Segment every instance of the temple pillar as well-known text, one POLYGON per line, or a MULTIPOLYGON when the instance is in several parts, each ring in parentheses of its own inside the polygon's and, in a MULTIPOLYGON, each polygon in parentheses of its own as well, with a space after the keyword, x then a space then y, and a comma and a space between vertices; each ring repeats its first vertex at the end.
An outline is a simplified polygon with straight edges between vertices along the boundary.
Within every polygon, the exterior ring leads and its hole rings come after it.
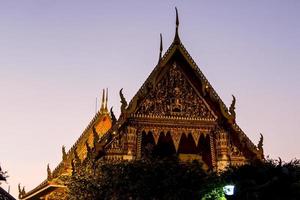
POLYGON ((216 143, 217 161, 217 171, 221 171, 228 167, 230 163, 230 159, 228 154, 229 152, 229 146, 228 137, 228 133, 223 130, 218 130, 217 134, 216 135, 216 143))
POLYGON ((211 160, 212 168, 215 169, 217 168, 217 164, 216 153, 214 142, 214 138, 212 134, 209 134, 210 147, 211 153, 211 160))
POLYGON ((137 141, 136 128, 128 126, 127 129, 127 155, 126 153, 123 157, 124 160, 131 160, 136 158, 136 152, 137 148, 136 147, 137 141))
POLYGON ((137 133, 137 137, 136 144, 137 142, 136 147, 136 158, 139 159, 141 158, 142 152, 142 131, 138 130, 137 133))

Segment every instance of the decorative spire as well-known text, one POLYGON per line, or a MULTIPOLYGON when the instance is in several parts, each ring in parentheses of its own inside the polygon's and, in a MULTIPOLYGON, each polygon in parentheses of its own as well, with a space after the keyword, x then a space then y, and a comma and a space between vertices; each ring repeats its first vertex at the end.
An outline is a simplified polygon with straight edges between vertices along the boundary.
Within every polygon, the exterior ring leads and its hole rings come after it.
POLYGON ((47 179, 50 180, 52 179, 52 174, 51 170, 49 166, 49 163, 47 166, 47 179))
POLYGON ((160 48, 159 59, 159 63, 162 57, 163 46, 162 39, 162 35, 160 32, 160 48))
POLYGON ((102 115, 104 112, 104 108, 105 110, 104 106, 105 100, 105 91, 104 88, 102 94, 102 98, 100 112, 102 115))
POLYGON ((64 144, 62 147, 62 158, 64 162, 67 158, 67 155, 64 144))
POLYGON ((108 102, 108 88, 106 88, 106 93, 104 88, 103 90, 102 95, 102 97, 100 112, 102 114, 107 114, 108 112, 107 104, 108 102))
POLYGON ((106 95, 105 104, 105 108, 104 109, 105 113, 108 113, 108 110, 107 106, 108 102, 108 88, 106 88, 106 95))
POLYGON ((180 43, 180 40, 178 32, 179 22, 178 11, 176 7, 175 6, 176 14, 176 28, 174 42, 176 43, 180 43))

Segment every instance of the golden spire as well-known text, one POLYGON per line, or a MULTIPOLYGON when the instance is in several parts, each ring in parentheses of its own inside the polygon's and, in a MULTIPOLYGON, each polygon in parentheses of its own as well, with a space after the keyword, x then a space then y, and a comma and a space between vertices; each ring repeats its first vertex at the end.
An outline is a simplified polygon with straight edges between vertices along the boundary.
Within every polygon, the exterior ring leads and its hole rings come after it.
POLYGON ((104 112, 104 108, 105 110, 104 106, 105 100, 105 89, 103 89, 102 95, 102 99, 101 103, 100 112, 102 115, 104 112))
POLYGON ((107 103, 108 105, 108 88, 106 88, 106 93, 104 88, 103 90, 102 95, 102 97, 100 112, 102 114, 107 114, 108 112, 107 103))
POLYGON ((108 88, 106 88, 106 95, 105 104, 105 108, 104 109, 105 113, 108 113, 108 110, 107 106, 108 102, 108 88))

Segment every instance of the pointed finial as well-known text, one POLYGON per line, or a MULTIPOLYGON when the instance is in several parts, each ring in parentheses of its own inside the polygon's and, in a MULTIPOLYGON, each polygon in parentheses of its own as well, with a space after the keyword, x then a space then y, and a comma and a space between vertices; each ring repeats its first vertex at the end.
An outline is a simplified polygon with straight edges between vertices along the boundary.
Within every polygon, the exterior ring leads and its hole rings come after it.
POLYGON ((105 89, 103 89, 102 94, 102 99, 101 104, 100 113, 103 113, 105 108, 104 109, 105 99, 105 89))
POLYGON ((179 21, 178 12, 177 7, 175 7, 176 13, 176 28, 178 31, 179 21))
POLYGON ((177 7, 175 7, 176 15, 176 30, 175 35, 174 42, 180 42, 179 34, 178 34, 179 20, 177 7))
POLYGON ((67 155, 64 144, 62 147, 62 158, 64 162, 67 158, 67 155))
POLYGON ((162 57, 163 46, 162 39, 162 35, 160 32, 160 47, 159 60, 160 61, 162 57))
POLYGON ((108 99, 108 88, 106 88, 106 94, 105 107, 104 109, 107 114, 108 112, 108 107, 107 109, 108 99))
POLYGON ((52 179, 52 174, 51 170, 49 166, 49 163, 47 166, 47 178, 48 180, 52 179))

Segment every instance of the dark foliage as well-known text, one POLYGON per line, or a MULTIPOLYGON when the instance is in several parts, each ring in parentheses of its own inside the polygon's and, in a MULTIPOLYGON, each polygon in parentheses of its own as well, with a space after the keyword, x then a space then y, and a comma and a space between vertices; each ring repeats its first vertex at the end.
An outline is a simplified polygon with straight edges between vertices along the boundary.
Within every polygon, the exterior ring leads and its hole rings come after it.
POLYGON ((122 162, 111 164, 103 164, 100 162, 94 165, 95 166, 85 163, 85 169, 81 169, 74 173, 69 184, 70 193, 69 194, 70 199, 127 199, 152 199, 201 199, 201 195, 207 187, 213 176, 207 176, 207 172, 203 171, 201 166, 198 162, 188 163, 181 163, 175 158, 173 159, 149 159, 126 162, 122 162))
POLYGON ((249 165, 245 165, 238 168, 232 168, 223 173, 224 182, 230 183, 234 183, 236 187, 236 193, 234 198, 231 199, 246 200, 250 199, 253 200, 263 200, 267 199, 278 200, 293 200, 300 199, 300 160, 294 160, 288 163, 284 163, 280 160, 268 160, 264 163, 254 163, 249 165))
POLYGON ((249 200, 264 200, 268 199, 277 200, 295 200, 300 199, 300 164, 299 160, 295 160, 288 163, 284 163, 279 160, 268 160, 264 163, 260 162, 242 166, 238 168, 231 168, 219 175, 212 173, 203 171, 199 162, 187 163, 181 163, 176 158, 168 159, 154 159, 153 158, 134 161, 111 163, 86 161, 79 166, 73 174, 68 184, 69 192, 69 199, 89 199, 93 200, 104 199, 116 199, 120 200, 137 199, 149 200, 168 199, 200 199, 205 200, 224 199, 222 189, 225 184, 233 184, 236 186, 235 195, 226 199, 249 200))

